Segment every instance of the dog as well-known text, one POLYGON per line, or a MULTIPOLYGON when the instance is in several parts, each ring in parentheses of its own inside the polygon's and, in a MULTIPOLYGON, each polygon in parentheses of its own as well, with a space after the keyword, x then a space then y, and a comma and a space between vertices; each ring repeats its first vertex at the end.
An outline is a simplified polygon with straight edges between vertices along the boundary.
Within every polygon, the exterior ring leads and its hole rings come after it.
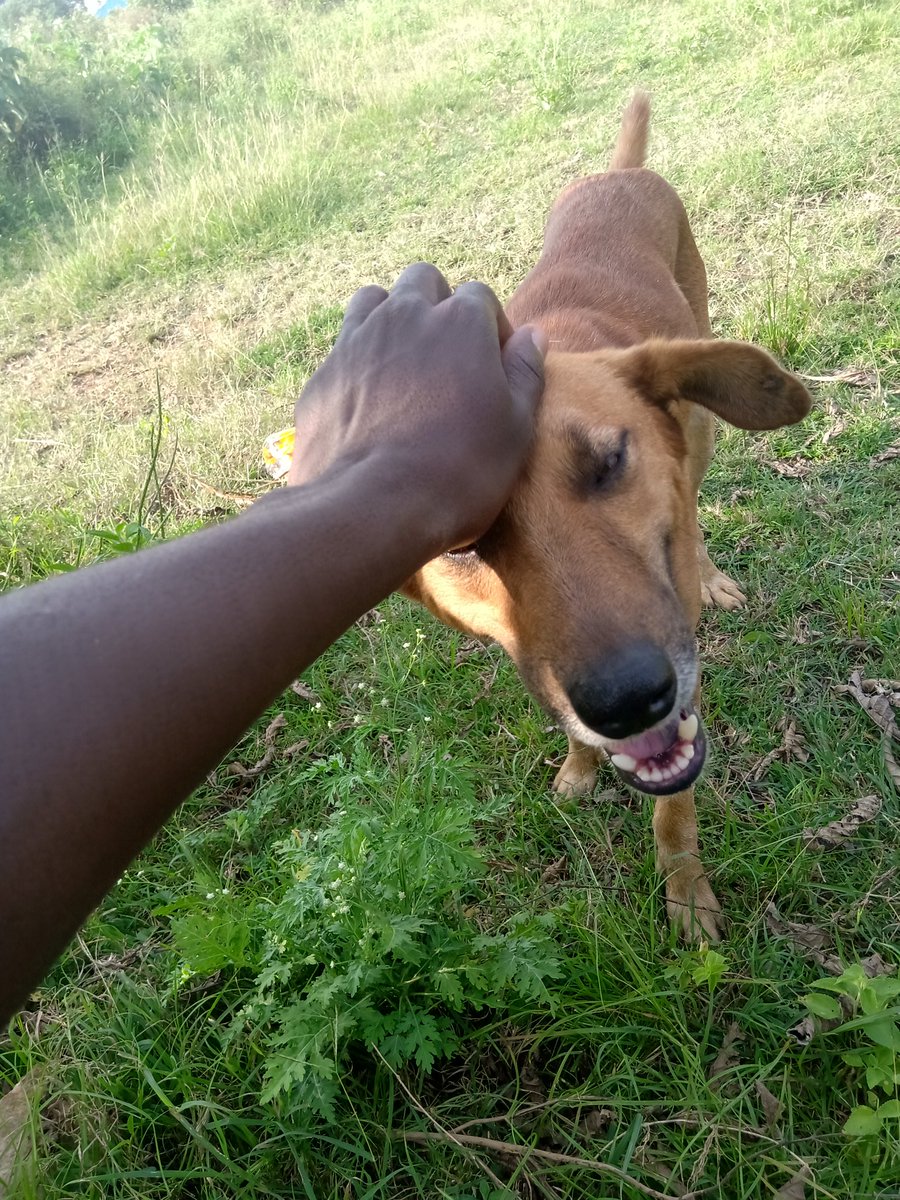
POLYGON ((757 346, 713 338, 709 321, 706 275, 683 205, 669 183, 643 166, 649 126, 649 97, 638 91, 626 107, 609 171, 579 179, 564 190, 549 213, 540 259, 505 306, 512 325, 537 324, 549 336, 544 393, 532 451, 522 478, 496 523, 477 543, 430 561, 402 589, 452 628, 498 641, 512 658, 528 690, 569 736, 568 754, 553 784, 559 794, 582 795, 593 790, 600 761, 608 758, 626 786, 656 798, 653 817, 657 868, 664 878, 669 918, 686 937, 719 940, 721 911, 700 860, 693 786, 704 764, 706 740, 698 712, 700 686, 695 633, 703 602, 734 610, 745 600, 736 583, 712 565, 698 525, 697 493, 713 451, 715 417, 747 430, 772 429, 797 422, 808 413, 812 399, 802 383, 757 346))

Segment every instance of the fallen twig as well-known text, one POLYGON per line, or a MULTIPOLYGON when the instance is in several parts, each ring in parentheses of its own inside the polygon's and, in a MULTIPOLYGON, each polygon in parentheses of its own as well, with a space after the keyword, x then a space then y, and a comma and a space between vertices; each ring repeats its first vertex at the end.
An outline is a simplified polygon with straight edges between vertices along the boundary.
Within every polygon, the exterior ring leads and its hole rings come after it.
POLYGON ((610 1174, 653 1200, 693 1200, 718 1189, 718 1184, 691 1192, 661 1192, 642 1183, 620 1168, 610 1163, 472 1135, 447 1134, 424 1131, 396 1131, 394 1136, 408 1143, 453 1142, 463 1146, 477 1147, 519 1157, 532 1158, 558 1165, 576 1166, 601 1173, 610 1174))
POLYGON ((238 762, 233 762, 225 769, 228 775, 237 776, 243 779, 252 779, 263 773, 271 764, 276 754, 275 739, 276 734, 287 725, 285 717, 281 713, 274 718, 265 731, 264 740, 266 747, 263 757, 249 768, 238 762))

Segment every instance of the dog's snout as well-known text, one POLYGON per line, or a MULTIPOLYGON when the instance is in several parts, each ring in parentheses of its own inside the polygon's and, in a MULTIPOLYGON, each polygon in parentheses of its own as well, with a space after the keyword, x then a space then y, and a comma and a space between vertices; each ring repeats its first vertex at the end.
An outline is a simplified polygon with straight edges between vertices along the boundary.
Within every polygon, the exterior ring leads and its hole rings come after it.
POLYGON ((621 740, 648 729, 666 716, 674 705, 677 692, 677 681, 673 666, 665 652, 652 642, 632 642, 608 654, 601 660, 586 666, 568 687, 569 699, 579 719, 591 729, 610 739, 621 740))

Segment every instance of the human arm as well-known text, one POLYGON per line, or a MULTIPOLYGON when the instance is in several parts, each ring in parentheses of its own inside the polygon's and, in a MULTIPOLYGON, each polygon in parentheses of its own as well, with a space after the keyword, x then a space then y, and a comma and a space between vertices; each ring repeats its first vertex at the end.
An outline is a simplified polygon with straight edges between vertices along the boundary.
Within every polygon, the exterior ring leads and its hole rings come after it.
POLYGON ((0 599, 0 1021, 11 1013, 135 854, 265 707, 359 615, 398 586, 429 558, 484 532, 502 505, 528 450, 534 405, 541 389, 541 353, 525 330, 512 334, 488 290, 468 284, 453 297, 437 272, 419 266, 403 275, 390 299, 379 289, 366 289, 352 300, 338 345, 297 402, 297 455, 288 488, 271 494, 233 521, 139 554, 40 583, 0 599))

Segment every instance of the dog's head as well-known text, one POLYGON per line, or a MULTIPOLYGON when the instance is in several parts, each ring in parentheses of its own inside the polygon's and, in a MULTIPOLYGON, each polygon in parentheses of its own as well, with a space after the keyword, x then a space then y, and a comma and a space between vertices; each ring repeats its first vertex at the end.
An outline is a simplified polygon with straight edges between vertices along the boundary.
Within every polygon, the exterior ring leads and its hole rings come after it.
POLYGON ((514 660, 529 690, 576 741, 605 750, 628 785, 650 794, 670 794, 691 785, 702 767, 706 744, 694 708, 698 671, 694 635, 700 604, 695 488, 708 454, 710 412, 743 429, 770 429, 801 420, 811 402, 803 385, 757 347, 727 341, 653 341, 629 349, 547 355, 545 391, 533 450, 525 471, 504 511, 479 543, 429 562, 403 589, 449 625, 499 641, 514 660))

